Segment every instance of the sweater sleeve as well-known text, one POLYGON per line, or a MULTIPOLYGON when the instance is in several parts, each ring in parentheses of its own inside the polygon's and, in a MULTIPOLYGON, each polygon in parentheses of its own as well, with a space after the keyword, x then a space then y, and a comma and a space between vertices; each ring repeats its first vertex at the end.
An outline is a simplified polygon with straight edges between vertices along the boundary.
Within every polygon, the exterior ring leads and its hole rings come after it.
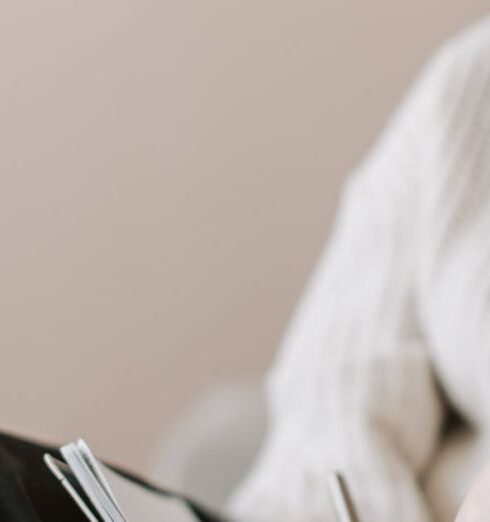
POLYGON ((445 138, 465 80, 463 60, 454 65, 453 50, 450 46, 441 51, 428 65, 383 133, 373 151, 348 179, 342 193, 336 224, 328 246, 321 258, 284 338, 281 349, 267 380, 269 423, 268 434, 253 469, 231 500, 230 512, 238 520, 257 521, 334 522, 335 518, 327 490, 326 476, 329 470, 338 470, 345 474, 362 522, 427 522, 432 519, 419 486, 419 479, 433 452, 438 438, 442 409, 436 389, 423 330, 418 319, 417 293, 415 286, 418 245, 424 225, 420 218, 427 186, 431 181, 431 164, 443 161, 445 138))

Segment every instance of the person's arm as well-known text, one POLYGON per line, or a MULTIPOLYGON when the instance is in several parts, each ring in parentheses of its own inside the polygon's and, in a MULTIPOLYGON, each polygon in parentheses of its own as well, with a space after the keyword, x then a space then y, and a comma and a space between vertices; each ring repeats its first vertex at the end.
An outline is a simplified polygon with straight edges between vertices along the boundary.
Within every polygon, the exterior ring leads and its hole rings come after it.
POLYGON ((465 88, 464 59, 453 60, 454 50, 450 47, 442 52, 427 69, 385 132, 375 150, 349 179, 342 195, 339 215, 333 235, 287 333, 267 386, 270 414, 269 434, 253 471, 232 499, 229 511, 239 520, 268 521, 335 521, 326 485, 326 472, 335 469, 345 474, 362 521, 391 522, 428 522, 431 517, 419 487, 419 479, 428 463, 438 439, 441 411, 423 331, 419 323, 416 283, 420 233, 425 225, 421 218, 428 186, 435 181, 431 170, 435 162, 445 162, 444 153, 452 153, 450 140, 446 142, 455 108, 465 88))

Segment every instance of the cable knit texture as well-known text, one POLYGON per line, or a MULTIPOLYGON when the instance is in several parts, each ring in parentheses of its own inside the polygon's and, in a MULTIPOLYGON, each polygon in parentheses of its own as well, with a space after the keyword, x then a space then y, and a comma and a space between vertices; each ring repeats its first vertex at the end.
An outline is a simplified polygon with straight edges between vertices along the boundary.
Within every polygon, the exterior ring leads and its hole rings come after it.
POLYGON ((241 521, 335 522, 325 478, 328 469, 342 470, 350 485, 362 522, 451 522, 468 482, 488 451, 486 442, 490 426, 490 20, 485 20, 447 43, 427 65, 371 153, 345 183, 335 229, 283 341, 283 345, 267 381, 270 427, 262 450, 250 474, 233 497, 230 512, 241 521), (445 409, 440 390, 476 429, 447 439, 440 434, 445 409))

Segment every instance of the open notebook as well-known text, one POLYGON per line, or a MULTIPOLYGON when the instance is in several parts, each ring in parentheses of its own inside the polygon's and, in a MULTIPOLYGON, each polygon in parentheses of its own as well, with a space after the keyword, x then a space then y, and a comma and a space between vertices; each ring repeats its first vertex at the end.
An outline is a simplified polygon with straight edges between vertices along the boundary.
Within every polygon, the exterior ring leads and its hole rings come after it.
MULTIPOLYGON (((45 463, 90 522, 195 522, 199 520, 183 500, 171 495, 157 494, 125 478, 96 459, 85 442, 81 440, 63 446, 60 451, 64 461, 58 460, 48 454, 44 455, 45 463)), ((340 473, 333 472, 327 475, 327 485, 335 510, 338 522, 359 522, 344 479, 340 473)))
POLYGON ((182 500, 170 496, 158 495, 130 481, 113 471, 96 459, 87 445, 82 439, 62 447, 60 451, 64 461, 56 459, 47 453, 43 457, 48 467, 85 515, 90 522, 160 522, 164 521, 181 522, 194 522, 198 520, 188 507, 182 500))

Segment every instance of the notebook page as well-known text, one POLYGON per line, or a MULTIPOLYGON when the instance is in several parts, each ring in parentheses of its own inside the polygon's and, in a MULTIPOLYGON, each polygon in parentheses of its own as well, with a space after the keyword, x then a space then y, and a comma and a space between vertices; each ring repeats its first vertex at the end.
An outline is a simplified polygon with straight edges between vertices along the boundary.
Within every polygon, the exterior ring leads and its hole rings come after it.
POLYGON ((142 521, 149 522, 197 522, 197 519, 194 515, 181 500, 160 495, 151 492, 138 485, 132 483, 111 470, 99 462, 100 467, 104 475, 128 522, 138 522, 142 521))

